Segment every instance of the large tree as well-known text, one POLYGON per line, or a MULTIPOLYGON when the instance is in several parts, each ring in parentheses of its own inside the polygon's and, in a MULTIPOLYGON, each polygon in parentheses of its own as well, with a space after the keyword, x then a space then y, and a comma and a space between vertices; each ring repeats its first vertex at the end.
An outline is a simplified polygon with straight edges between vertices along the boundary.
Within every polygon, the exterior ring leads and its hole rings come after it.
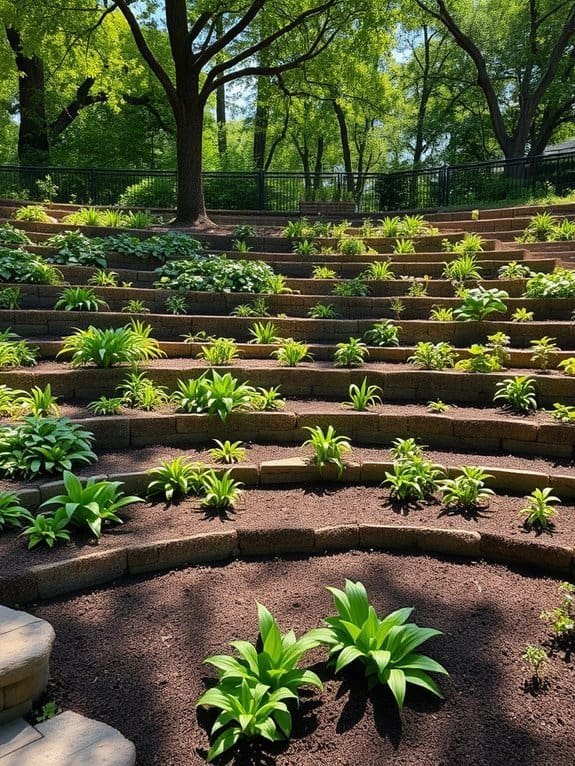
POLYGON ((161 3, 151 3, 153 16, 139 14, 137 6, 128 0, 116 0, 115 4, 126 20, 142 57, 162 85, 173 112, 176 130, 178 185, 176 223, 188 225, 210 224, 205 207, 202 182, 202 139, 204 115, 208 98, 228 83, 246 77, 272 76, 297 67, 321 53, 352 16, 352 4, 343 0, 324 0, 317 2, 303 0, 253 0, 229 6, 218 0, 193 2, 189 0, 165 0, 161 3), (161 64, 146 35, 146 26, 157 18, 162 9, 170 43, 172 59, 170 68, 161 64), (263 52, 268 52, 272 63, 262 63, 263 52))

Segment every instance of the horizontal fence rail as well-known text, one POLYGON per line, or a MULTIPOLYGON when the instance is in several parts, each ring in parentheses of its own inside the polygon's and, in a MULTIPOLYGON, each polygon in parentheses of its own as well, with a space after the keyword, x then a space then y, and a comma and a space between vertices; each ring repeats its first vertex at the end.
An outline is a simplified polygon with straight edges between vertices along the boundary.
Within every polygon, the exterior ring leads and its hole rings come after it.
MULTIPOLYGON (((349 174, 338 172, 306 174, 302 172, 207 172, 203 173, 206 202, 209 209, 234 210, 256 210, 288 213, 298 211, 301 201, 334 202, 353 201, 357 211, 365 214, 398 210, 420 210, 489 204, 547 193, 563 194, 575 189, 575 152, 450 166, 385 173, 349 174)), ((83 205, 172 208, 176 205, 176 171, 6 166, 0 166, 0 197, 41 200, 50 195, 54 202, 73 202, 83 205)))

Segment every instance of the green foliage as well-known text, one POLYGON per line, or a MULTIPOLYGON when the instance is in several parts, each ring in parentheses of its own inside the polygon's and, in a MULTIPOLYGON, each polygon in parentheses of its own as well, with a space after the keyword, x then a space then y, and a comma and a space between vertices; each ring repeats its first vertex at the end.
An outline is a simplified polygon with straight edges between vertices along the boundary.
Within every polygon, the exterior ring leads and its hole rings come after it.
POLYGON ((407 293, 408 297, 423 297, 427 295, 428 285, 428 280, 426 279, 411 278, 410 281, 411 282, 410 287, 407 293))
POLYGON ((89 410, 96 416, 111 416, 119 413, 124 403, 123 397, 110 397, 102 396, 98 399, 87 404, 89 410))
POLYGON ((52 263, 64 265, 74 265, 106 267, 107 262, 101 240, 88 238, 78 230, 56 234, 48 238, 45 244, 50 248, 54 248, 55 252, 46 256, 46 260, 52 263))
POLYGON ((575 424, 575 407, 554 402, 553 409, 550 413, 551 417, 559 422, 566 424, 575 424))
POLYGON ((18 229, 8 222, 7 222, 0 225, 0 245, 31 245, 32 241, 28 236, 25 231, 18 229))
POLYGON ((310 436, 303 444, 303 446, 310 446, 313 451, 313 462, 320 467, 330 464, 335 464, 339 476, 343 474, 344 466, 343 455, 351 450, 351 445, 348 436, 338 435, 333 427, 330 424, 325 432, 320 426, 310 427, 303 427, 309 432, 310 436))
POLYGON ((202 243, 185 233, 175 231, 142 239, 132 236, 127 233, 122 233, 109 237, 104 238, 103 243, 106 250, 135 257, 141 260, 156 261, 163 263, 172 259, 194 259, 200 256, 202 249, 202 243))
POLYGON ((203 507, 219 511, 233 509, 236 505, 242 493, 242 483, 232 479, 231 469, 219 474, 213 470, 206 470, 201 477, 203 498, 201 503, 203 507))
POLYGON ((174 295, 168 297, 165 301, 165 307, 167 312, 174 315, 186 315, 189 311, 189 306, 184 295, 174 295))
POLYGON ((367 377, 364 377, 360 385, 354 384, 350 384, 349 389, 349 401, 344 403, 344 406, 349 407, 357 411, 366 411, 369 407, 382 402, 379 395, 381 388, 375 385, 368 385, 367 377))
POLYGON ((51 219, 43 206, 37 205, 30 205, 17 208, 13 213, 12 218, 18 221, 23 221, 45 223, 50 223, 51 219))
POLYGON ((575 586, 568 582, 562 582, 559 586, 559 594, 561 598, 560 604, 552 610, 542 612, 540 618, 551 626, 556 637, 561 640, 572 640, 575 636, 575 586))
POLYGON ((231 338, 220 337, 215 339, 207 345, 202 347, 200 352, 197 357, 205 361, 210 365, 219 366, 229 364, 239 357, 239 351, 236 342, 231 338))
POLYGON ((293 252, 300 255, 309 256, 317 254, 318 250, 315 244, 312 240, 303 239, 295 243, 293 247, 293 252))
POLYGON ((359 276, 360 279, 369 281, 378 280, 392 280, 396 277, 390 265, 389 261, 373 261, 359 276))
POLYGON ((28 479, 38 475, 59 473, 65 470, 70 470, 78 463, 89 463, 97 459, 91 447, 94 438, 92 434, 77 424, 72 423, 68 418, 53 418, 29 416, 15 426, 7 426, 0 428, 0 469, 4 476, 28 479))
POLYGON ((156 384, 142 372, 133 369, 126 377, 121 384, 118 385, 116 390, 122 394, 121 401, 123 405, 132 408, 145 411, 152 411, 166 404, 169 400, 165 387, 156 384))
POLYGON ((455 309, 455 318, 462 321, 482 321, 488 316, 493 313, 504 313, 508 310, 504 300, 510 297, 506 291, 495 289, 487 289, 480 287, 468 290, 461 306, 455 309))
POLYGON ((345 256, 356 256, 364 254, 369 250, 361 238, 344 236, 338 240, 337 246, 338 252, 345 256))
POLYGON ((518 323, 533 321, 534 316, 534 312, 528 310, 524 307, 520 307, 515 310, 511 316, 511 321, 518 323))
POLYGON ((64 493, 48 499, 42 504, 40 509, 52 509, 54 505, 53 515, 55 519, 65 518, 68 524, 82 528, 87 527, 97 539, 102 535, 102 526, 112 523, 123 523, 118 513, 123 507, 144 501, 136 496, 126 496, 120 490, 122 482, 105 480, 99 481, 94 478, 90 478, 84 483, 70 471, 65 471, 63 475, 64 493))
POLYGON ((527 243, 534 242, 553 241, 555 233, 559 220, 549 212, 545 211, 536 214, 531 220, 518 241, 527 243))
POLYGON ((571 376, 575 376, 575 357, 570 357, 558 363, 558 367, 563 370, 566 375, 571 376))
POLYGON ((251 408, 257 411, 270 411, 283 409, 285 406, 285 401, 281 396, 279 392, 279 386, 270 388, 260 387, 253 392, 251 402, 251 408))
POLYGON ((337 296, 352 297, 364 297, 370 294, 369 288, 362 282, 360 276, 353 279, 340 281, 332 290, 332 294, 337 296))
POLYGON ((447 239, 442 240, 442 247, 445 252, 450 252, 461 255, 483 252, 484 239, 480 235, 474 234, 466 234, 464 238, 454 243, 451 242, 447 239))
POLYGON ((315 266, 312 272, 312 279, 334 279, 338 276, 335 271, 325 266, 321 266, 317 265, 319 266, 315 266))
POLYGON ((167 502, 172 502, 175 498, 185 497, 191 494, 199 494, 202 487, 202 476, 205 469, 199 463, 191 462, 187 457, 178 457, 168 461, 163 461, 159 466, 149 470, 150 481, 147 488, 148 496, 163 495, 167 502))
POLYGON ((487 373, 498 371, 504 368, 499 355, 491 350, 490 347, 480 344, 472 344, 468 350, 469 357, 458 361, 456 365, 456 369, 463 370, 468 372, 487 373))
POLYGON ((438 487, 439 481, 443 475, 442 467, 433 463, 417 452, 399 456, 395 459, 392 472, 386 472, 383 484, 389 487, 391 497, 401 503, 421 500, 432 494, 438 487))
POLYGON ((366 345, 359 338, 350 337, 348 342, 342 342, 337 344, 334 354, 334 366, 351 368, 356 367, 361 367, 364 363, 366 357, 369 353, 366 345))
POLYGON ((527 281, 523 297, 535 299, 560 298, 575 298, 575 271, 559 268, 551 273, 536 273, 527 281))
POLYGON ((35 386, 20 399, 20 405, 23 411, 36 417, 49 417, 51 416, 58 417, 60 413, 57 403, 57 398, 52 394, 51 385, 47 384, 44 389, 35 386))
POLYGON ((55 267, 49 264, 40 256, 32 254, 22 250, 0 247, 0 281, 7 283, 40 284, 60 284, 62 280, 62 275, 55 267))
POLYGON ((418 444, 415 438, 411 437, 407 438, 398 438, 393 441, 390 451, 392 456, 395 461, 400 461, 414 457, 422 457, 425 446, 418 444))
POLYGON ((165 356, 164 352, 160 349, 159 342, 150 336, 152 328, 144 323, 132 320, 131 324, 123 327, 102 329, 91 326, 84 330, 76 330, 74 334, 65 338, 61 350, 58 355, 65 354, 71 354, 73 367, 79 367, 92 364, 98 367, 107 368, 124 363, 134 364, 165 356))
POLYGON ((13 368, 24 366, 35 366, 38 355, 38 349, 29 345, 26 340, 20 340, 8 329, 0 331, 0 369, 13 368))
POLYGON ((543 372, 547 372, 551 363, 553 356, 561 350, 556 344, 556 339, 548 336, 543 336, 542 338, 530 341, 530 344, 533 350, 531 361, 543 372))
POLYGON ((396 320, 399 320, 401 316, 405 310, 405 304, 399 298, 395 298, 390 301, 390 308, 396 320))
POLYGON ((510 262, 500 267, 498 271, 498 275, 499 279, 520 279, 532 276, 533 272, 526 263, 520 263, 516 261, 510 261, 510 262))
POLYGON ((457 283, 463 283, 469 281, 475 281, 481 279, 481 269, 478 264, 476 257, 471 253, 462 253, 458 258, 444 263, 443 277, 457 283))
POLYGON ((307 359, 313 359, 309 353, 309 345, 295 340, 291 338, 281 339, 280 347, 272 352, 272 356, 276 358, 281 366, 293 367, 307 359))
POLYGON ((411 254, 416 252, 415 247, 413 240, 409 239, 402 238, 396 240, 392 248, 393 254, 411 254))
POLYGON ((419 342, 416 346, 414 354, 407 359, 408 363, 420 368, 430 370, 441 370, 454 367, 456 354, 454 347, 450 344, 446 342, 439 342, 435 344, 432 342, 419 342))
POLYGON ((337 673, 358 659, 364 666, 369 685, 374 686, 378 683, 388 686, 400 710, 403 708, 408 683, 418 686, 441 698, 442 694, 438 686, 429 673, 447 674, 445 668, 433 659, 414 650, 434 636, 441 635, 441 631, 429 628, 422 628, 414 623, 406 623, 414 609, 406 608, 395 611, 381 619, 369 601, 366 590, 362 583, 345 580, 345 592, 335 588, 328 588, 333 597, 337 615, 324 620, 328 628, 325 640, 329 648, 329 655, 337 673))
POLYGON ((531 670, 535 678, 540 680, 542 676, 542 672, 545 665, 549 662, 549 657, 544 647, 527 644, 523 654, 522 659, 531 670))
POLYGON ((29 522, 33 519, 31 513, 22 505, 18 494, 11 491, 0 491, 0 532, 7 528, 21 528, 24 522, 29 522))
POLYGON ((274 344, 279 342, 280 338, 277 333, 278 332, 277 327, 273 322, 255 322, 249 330, 249 334, 253 337, 250 343, 263 344, 274 344))
POLYGON ((114 271, 102 269, 97 269, 88 280, 88 283, 92 285, 104 287, 118 287, 118 273, 114 271))
POLYGON ((448 322, 454 320, 454 313, 452 308, 445 307, 434 305, 431 310, 429 320, 434 321, 448 322))
POLYGON ((542 488, 536 488, 530 495, 524 496, 527 504, 519 512, 524 518, 525 525, 529 527, 538 527, 542 529, 546 529, 551 521, 558 516, 558 512, 554 505, 560 503, 560 499, 552 495, 553 488, 549 487, 542 488))
POLYGON ((239 253, 246 253, 251 251, 252 249, 246 241, 239 239, 232 239, 232 250, 239 253))
POLYGON ((503 402, 503 406, 515 411, 522 413, 537 409, 537 403, 535 389, 535 380, 526 376, 517 376, 513 378, 507 378, 497 384, 493 402, 499 401, 503 402))
POLYGON ((452 407, 439 399, 436 400, 431 400, 427 402, 427 407, 428 411, 432 414, 440 414, 448 411, 452 407))
POLYGON ((8 288, 0 289, 0 309, 16 310, 20 308, 21 300, 21 292, 20 288, 14 287, 10 287, 8 288))
POLYGON ((232 233, 232 237, 242 239, 251 238, 256 236, 256 230, 252 225, 248 224, 241 224, 234 227, 232 233))
POLYGON ((443 503, 447 506, 454 506, 461 509, 472 508, 495 494, 492 490, 485 486, 485 482, 494 476, 489 474, 480 467, 474 466, 465 466, 460 469, 461 473, 453 479, 443 479, 439 486, 439 490, 443 496, 443 503))
POLYGON ((136 314, 141 314, 150 313, 150 309, 146 306, 144 301, 139 299, 129 299, 126 303, 121 310, 123 313, 136 314))
POLYGON ((399 346, 399 328, 393 324, 390 320, 385 319, 374 324, 372 328, 365 333, 364 338, 370 345, 381 347, 399 346))
POLYGON ((269 310, 266 299, 262 296, 256 298, 250 303, 237 305, 230 313, 231 316, 246 317, 264 316, 269 316, 269 310))
POLYGON ((287 278, 282 274, 273 273, 268 276, 263 292, 276 295, 292 293, 292 289, 287 286, 287 278))
POLYGON ((241 383, 229 373, 220 374, 216 370, 206 371, 206 372, 197 378, 189 379, 185 381, 178 380, 176 391, 172 395, 172 400, 180 411, 188 413, 205 413, 217 415, 224 422, 232 411, 249 409, 256 390, 246 383, 241 383))
POLYGON ((217 446, 208 450, 210 456, 218 462, 229 464, 241 462, 245 456, 245 450, 242 446, 242 441, 237 441, 233 442, 226 440, 223 442, 215 438, 214 441, 217 446))
POLYGON ((170 261, 156 270, 159 278, 155 283, 155 287, 180 291, 239 292, 257 293, 266 292, 271 279, 275 275, 272 269, 265 261, 251 260, 231 260, 223 256, 213 255, 204 257, 196 254, 196 257, 170 261))
POLYGON ((39 514, 34 517, 29 526, 24 529, 22 534, 26 535, 28 539, 28 549, 31 549, 37 545, 43 543, 52 548, 57 541, 70 541, 70 533, 68 529, 68 521, 65 515, 53 516, 46 516, 43 514, 39 514))
POLYGON ((315 319, 335 319, 340 317, 333 304, 326 304, 319 302, 311 307, 308 313, 308 317, 315 319))
POLYGON ((102 308, 106 309, 109 308, 108 304, 94 293, 93 289, 88 287, 68 287, 60 295, 58 300, 55 305, 55 310, 76 311, 97 311, 102 308))

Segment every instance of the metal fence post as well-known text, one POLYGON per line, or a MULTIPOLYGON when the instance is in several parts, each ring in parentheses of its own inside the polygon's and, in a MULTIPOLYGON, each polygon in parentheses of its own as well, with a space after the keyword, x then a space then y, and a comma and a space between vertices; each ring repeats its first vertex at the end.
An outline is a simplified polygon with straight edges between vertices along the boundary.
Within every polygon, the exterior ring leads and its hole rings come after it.
POLYGON ((261 211, 265 210, 266 201, 265 186, 265 171, 261 170, 257 172, 257 192, 258 206, 261 211))

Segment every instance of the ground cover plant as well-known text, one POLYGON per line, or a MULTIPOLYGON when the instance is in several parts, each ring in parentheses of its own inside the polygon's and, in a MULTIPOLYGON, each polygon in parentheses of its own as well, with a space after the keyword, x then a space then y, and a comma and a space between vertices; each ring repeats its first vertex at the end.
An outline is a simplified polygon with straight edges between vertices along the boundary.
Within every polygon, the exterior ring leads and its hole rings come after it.
POLYGON ((108 368, 119 364, 128 363, 132 364, 162 357, 166 354, 161 350, 158 341, 151 337, 151 326, 133 319, 130 324, 123 327, 103 329, 91 326, 84 330, 79 330, 64 339, 62 348, 58 355, 70 355, 72 367, 80 367, 92 364, 97 367, 108 368))
POLYGON ((222 256, 206 256, 196 255, 192 257, 170 261, 157 269, 158 278, 154 285, 159 288, 180 291, 200 291, 261 293, 268 292, 268 286, 275 276, 271 267, 263 261, 251 260, 232 260, 222 256))

